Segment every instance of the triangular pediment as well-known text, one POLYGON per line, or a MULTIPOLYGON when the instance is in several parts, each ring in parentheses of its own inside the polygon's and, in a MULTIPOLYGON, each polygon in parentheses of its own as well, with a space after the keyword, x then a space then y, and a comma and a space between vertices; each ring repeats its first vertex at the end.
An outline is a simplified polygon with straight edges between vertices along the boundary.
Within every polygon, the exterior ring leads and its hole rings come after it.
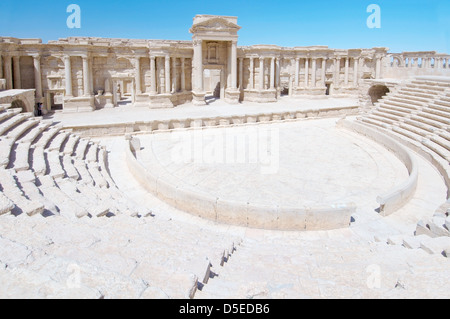
POLYGON ((218 17, 214 17, 207 20, 194 24, 189 32, 194 33, 200 31, 221 31, 228 32, 232 31, 236 32, 240 30, 242 28, 236 24, 231 22, 224 18, 218 17))

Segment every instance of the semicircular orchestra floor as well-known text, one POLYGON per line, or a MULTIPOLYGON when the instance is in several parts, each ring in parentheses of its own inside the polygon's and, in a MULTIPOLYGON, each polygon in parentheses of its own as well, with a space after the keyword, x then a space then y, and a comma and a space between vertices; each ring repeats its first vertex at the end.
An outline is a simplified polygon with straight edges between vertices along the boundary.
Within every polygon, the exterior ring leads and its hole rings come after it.
POLYGON ((398 185, 408 177, 407 169, 397 157, 375 142, 359 135, 336 128, 336 119, 317 120, 264 124, 225 128, 181 131, 138 136, 141 142, 142 150, 139 160, 150 169, 163 170, 191 185, 200 191, 225 199, 264 205, 276 205, 292 207, 329 205, 353 202, 360 208, 377 209, 376 197, 398 185))

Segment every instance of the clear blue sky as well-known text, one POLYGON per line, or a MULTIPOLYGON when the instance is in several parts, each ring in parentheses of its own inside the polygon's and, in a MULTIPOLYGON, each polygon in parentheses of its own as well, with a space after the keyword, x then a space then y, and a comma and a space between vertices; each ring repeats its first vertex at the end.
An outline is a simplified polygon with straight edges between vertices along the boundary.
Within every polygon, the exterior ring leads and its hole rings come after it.
POLYGON ((239 33, 239 45, 270 44, 289 46, 327 45, 332 48, 369 48, 377 46, 385 46, 390 48, 392 52, 426 50, 434 50, 444 53, 450 53, 450 0, 326 0, 290 1, 262 0, 256 1, 244 0, 216 1, 206 0, 160 1, 112 0, 108 1, 94 0, 49 1, 43 0, 0 0, 0 36, 10 36, 22 38, 41 38, 45 42, 71 36, 86 36, 149 39, 189 40, 191 36, 188 32, 195 14, 238 15, 238 22, 242 29, 239 33), (73 3, 81 6, 81 29, 69 29, 65 24, 69 15, 66 11, 67 6, 73 3), (381 6, 381 29, 368 29, 366 21, 370 14, 365 11, 371 3, 381 6))

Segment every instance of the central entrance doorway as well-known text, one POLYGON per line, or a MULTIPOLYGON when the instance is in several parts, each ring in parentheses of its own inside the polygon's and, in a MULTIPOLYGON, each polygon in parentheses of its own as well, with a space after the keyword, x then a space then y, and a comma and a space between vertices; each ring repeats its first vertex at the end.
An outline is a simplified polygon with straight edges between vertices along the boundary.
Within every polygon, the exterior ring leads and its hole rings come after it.
POLYGON ((204 89, 206 94, 206 98, 211 101, 225 98, 226 80, 226 76, 225 71, 223 66, 207 66, 204 70, 204 89))

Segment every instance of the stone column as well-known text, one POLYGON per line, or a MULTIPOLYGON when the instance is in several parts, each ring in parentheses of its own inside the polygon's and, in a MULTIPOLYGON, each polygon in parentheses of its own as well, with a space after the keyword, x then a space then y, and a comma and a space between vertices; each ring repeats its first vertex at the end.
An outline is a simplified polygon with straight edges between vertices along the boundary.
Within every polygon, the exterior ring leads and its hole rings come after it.
POLYGON ((239 58, 239 89, 242 90, 244 89, 243 80, 243 58, 239 58))
POLYGON ((150 82, 151 80, 150 94, 156 94, 156 65, 155 56, 150 56, 150 82))
POLYGON ((177 75, 178 77, 176 66, 176 57, 173 57, 172 60, 172 93, 176 93, 177 91, 177 75))
POLYGON ((181 90, 183 93, 186 89, 186 83, 185 66, 185 59, 183 56, 181 59, 181 90))
POLYGON ((35 87, 36 89, 36 100, 40 101, 42 98, 42 87, 41 72, 40 57, 38 54, 37 56, 33 56, 34 68, 35 87))
POLYGON ((296 88, 299 87, 299 58, 296 58, 295 61, 296 62, 295 65, 295 77, 294 82, 295 80, 295 86, 296 88))
POLYGON ((231 88, 233 89, 237 89, 237 43, 236 41, 232 41, 231 44, 231 88))
POLYGON ((72 87, 72 80, 71 61, 70 56, 65 56, 64 59, 65 66, 65 70, 66 90, 66 96, 71 97, 73 96, 72 87))
POLYGON ((259 90, 262 91, 264 90, 264 58, 262 57, 259 58, 260 63, 259 74, 259 90))
POLYGON ((12 70, 11 56, 8 55, 4 56, 5 60, 4 59, 5 70, 4 74, 6 81, 6 89, 9 90, 13 89, 13 85, 12 70))
POLYGON ((93 67, 94 61, 93 63, 94 58, 92 56, 89 60, 89 74, 90 76, 89 89, 92 95, 95 95, 94 88, 94 65, 93 67))
POLYGON ((255 87, 254 82, 254 59, 252 56, 250 59, 250 82, 249 80, 250 89, 252 89, 252 91, 255 87))
POLYGON ((349 80, 349 57, 346 57, 345 60, 345 86, 348 86, 349 80))
POLYGON ((354 60, 354 70, 353 79, 353 83, 355 87, 358 86, 359 77, 358 70, 358 60, 356 57, 354 60))
POLYGON ((326 58, 323 58, 322 61, 322 75, 321 79, 322 83, 322 86, 326 86, 326 58))
POLYGON ((270 73, 270 88, 272 91, 275 87, 275 58, 273 57, 271 58, 270 73))
POLYGON ((275 83, 276 81, 275 85, 277 89, 278 90, 280 86, 280 79, 281 75, 280 64, 280 58, 277 58, 275 61, 276 74, 275 83))
POLYGON ((0 54, 0 79, 3 79, 4 78, 3 67, 3 61, 1 51, 0 54))
POLYGON ((376 73, 375 78, 378 79, 381 77, 381 59, 382 58, 378 57, 376 59, 376 73))
POLYGON ((83 80, 84 96, 91 96, 90 87, 90 77, 89 62, 88 57, 84 56, 82 57, 83 71, 83 80))
POLYGON ((141 78, 140 61, 140 57, 136 57, 135 60, 135 80, 136 90, 136 94, 142 94, 141 78))
POLYGON ((20 62, 20 56, 13 56, 13 63, 14 81, 14 89, 21 89, 21 81, 20 62))
POLYGON ((306 58, 305 61, 305 87, 309 87, 309 58, 306 58))
POLYGON ((335 72, 334 85, 335 87, 339 87, 340 83, 340 58, 336 58, 335 61, 335 72))
POLYGON ((312 87, 316 87, 316 74, 317 60, 318 59, 314 58, 312 60, 312 81, 311 79, 312 83, 311 82, 312 86, 312 87))
POLYGON ((193 44, 194 44, 194 57, 193 66, 194 90, 198 93, 203 92, 203 68, 202 47, 202 41, 200 40, 195 40, 193 44))
POLYGON ((170 93, 171 89, 170 76, 170 57, 171 56, 167 55, 165 57, 165 92, 166 94, 170 93))

